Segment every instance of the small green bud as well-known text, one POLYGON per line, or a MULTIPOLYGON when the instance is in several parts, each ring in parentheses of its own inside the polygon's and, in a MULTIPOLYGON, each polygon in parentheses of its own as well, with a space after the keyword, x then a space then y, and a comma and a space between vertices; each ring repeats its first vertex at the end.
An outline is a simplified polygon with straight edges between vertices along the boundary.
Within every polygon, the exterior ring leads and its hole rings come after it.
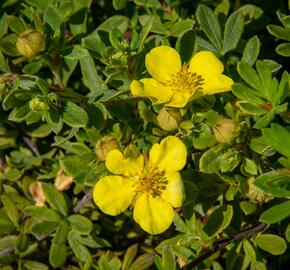
POLYGON ((239 128, 236 123, 232 120, 231 119, 221 118, 213 128, 214 134, 216 138, 217 141, 223 143, 227 143, 229 144, 238 136, 239 132, 239 128))
POLYGON ((37 55, 38 54, 42 51, 44 50, 45 44, 44 38, 42 34, 36 30, 28 29, 18 36, 16 43, 16 47, 19 53, 24 56, 30 58, 37 55))
POLYGON ((110 135, 106 135, 99 140, 98 140, 95 147, 95 151, 97 156, 100 160, 106 160, 106 158, 109 152, 115 149, 119 149, 119 145, 117 140, 114 136, 110 135))
POLYGON ((48 110, 48 105, 44 102, 39 99, 39 97, 36 97, 29 101, 29 106, 31 110, 39 112, 40 111, 48 110))
POLYGON ((180 123, 182 119, 182 117, 178 109, 170 109, 165 107, 161 109, 157 117, 157 120, 159 125, 163 130, 168 131, 172 131, 178 128, 180 123))

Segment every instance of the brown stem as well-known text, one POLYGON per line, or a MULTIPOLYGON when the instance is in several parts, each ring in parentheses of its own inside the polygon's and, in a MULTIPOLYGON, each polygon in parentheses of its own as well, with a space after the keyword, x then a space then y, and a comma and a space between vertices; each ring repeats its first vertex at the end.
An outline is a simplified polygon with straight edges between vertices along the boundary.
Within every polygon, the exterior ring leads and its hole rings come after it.
POLYGON ((91 188, 89 192, 85 195, 73 209, 74 213, 80 212, 78 211, 82 208, 92 199, 93 195, 93 188, 91 188))
POLYGON ((107 105, 108 104, 125 104, 131 102, 136 102, 148 99, 145 97, 131 97, 133 98, 119 99, 115 99, 104 101, 102 101, 100 102, 107 105))
POLYGON ((27 137, 23 137, 24 142, 27 144, 34 154, 38 157, 40 157, 40 154, 36 145, 32 140, 27 137))
POLYGON ((223 250, 226 246, 234 241, 239 240, 246 238, 248 238, 255 234, 255 233, 263 231, 268 228, 268 225, 263 223, 258 223, 254 225, 229 237, 227 238, 217 242, 212 249, 202 254, 194 260, 188 264, 183 267, 183 269, 192 269, 199 264, 218 251, 219 251, 223 250))

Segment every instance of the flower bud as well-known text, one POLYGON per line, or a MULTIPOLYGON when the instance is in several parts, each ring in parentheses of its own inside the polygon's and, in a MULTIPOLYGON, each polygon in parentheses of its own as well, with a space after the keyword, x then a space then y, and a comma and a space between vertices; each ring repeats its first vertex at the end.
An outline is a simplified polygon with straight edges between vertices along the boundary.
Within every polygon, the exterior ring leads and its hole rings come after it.
POLYGON ((69 188, 73 182, 73 178, 72 176, 68 176, 65 174, 64 174, 63 170, 60 170, 57 175, 55 179, 55 181, 54 186, 55 186, 57 190, 61 191, 65 190, 69 188))
POLYGON ((172 131, 178 128, 179 125, 182 119, 182 117, 178 109, 170 109, 165 107, 161 109, 157 117, 157 119, 158 123, 163 130, 168 131, 172 131))
POLYGON ((239 128, 236 123, 232 120, 231 119, 221 118, 213 128, 214 134, 217 141, 223 143, 227 143, 229 144, 238 136, 239 132, 239 128))
POLYGON ((34 181, 29 187, 29 191, 34 200, 35 202, 36 200, 36 205, 40 206, 44 206, 46 201, 46 198, 43 191, 42 184, 42 183, 38 181, 34 181))
POLYGON ((38 97, 36 97, 31 100, 30 99, 29 105, 30 109, 34 111, 39 111, 48 110, 48 106, 45 102, 41 101, 38 97))
POLYGON ((119 145, 117 140, 114 136, 110 135, 105 135, 104 137, 97 141, 95 148, 96 154, 100 160, 105 160, 109 152, 115 149, 119 149, 119 145))
POLYGON ((44 38, 42 34, 36 30, 28 29, 18 36, 16 43, 16 47, 19 53, 24 56, 30 58, 38 54, 42 51, 44 50, 45 44, 44 38))

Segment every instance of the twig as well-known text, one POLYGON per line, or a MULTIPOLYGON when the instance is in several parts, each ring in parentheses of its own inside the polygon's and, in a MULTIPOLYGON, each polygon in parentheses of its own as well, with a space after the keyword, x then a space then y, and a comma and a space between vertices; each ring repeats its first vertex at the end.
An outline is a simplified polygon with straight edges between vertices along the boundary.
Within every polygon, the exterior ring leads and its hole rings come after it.
POLYGON ((196 266, 201 263, 206 259, 218 251, 219 251, 223 250, 226 246, 234 241, 239 240, 246 238, 248 238, 255 234, 255 233, 263 231, 268 228, 268 225, 263 223, 258 223, 254 225, 229 237, 220 241, 218 241, 214 247, 210 250, 202 254, 194 260, 188 264, 183 267, 183 269, 192 269, 196 266))
POLYGON ((145 97, 141 97, 141 96, 139 97, 135 97, 123 99, 115 99, 100 101, 101 103, 106 104, 124 104, 132 102, 136 102, 148 99, 145 97))
POLYGON ((15 249, 11 246, 8 246, 8 247, 0 251, 0 257, 4 256, 5 255, 13 252, 14 250, 15 249))
POLYGON ((92 199, 93 195, 93 188, 91 188, 89 192, 85 195, 73 209, 73 210, 76 214, 77 211, 78 213, 81 208, 82 208, 92 199))
POLYGON ((32 140, 27 137, 23 137, 24 142, 25 142, 37 157, 40 157, 40 154, 36 145, 32 140))

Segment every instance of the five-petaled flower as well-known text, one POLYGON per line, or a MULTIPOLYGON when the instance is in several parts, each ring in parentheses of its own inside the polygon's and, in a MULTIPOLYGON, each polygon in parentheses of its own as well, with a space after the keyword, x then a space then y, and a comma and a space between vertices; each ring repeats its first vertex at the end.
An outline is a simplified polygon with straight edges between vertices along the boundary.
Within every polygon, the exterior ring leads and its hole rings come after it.
POLYGON ((94 187, 93 198, 98 207, 105 213, 111 215, 117 215, 124 211, 131 205, 134 207, 133 213, 133 217, 143 230, 151 234, 159 234, 166 230, 172 223, 174 216, 174 212, 173 208, 180 207, 185 197, 183 183, 180 175, 178 171, 182 169, 186 162, 187 151, 185 146, 181 140, 173 136, 168 136, 159 143, 154 144, 149 153, 149 158, 141 154, 137 157, 126 157, 118 150, 112 150, 108 155, 106 159, 106 168, 116 175, 102 177, 94 187))
POLYGON ((188 102, 204 95, 208 95, 231 90, 233 80, 227 76, 223 74, 224 67, 221 61, 210 51, 201 51, 194 55, 188 64, 182 64, 182 63, 179 53, 173 48, 166 46, 158 46, 160 47, 153 48, 146 56, 145 62, 147 70, 153 78, 144 78, 138 81, 137 80, 133 80, 130 86, 131 91, 133 95, 149 97, 154 104, 163 104, 168 107, 175 107, 180 108, 185 106, 188 102))

